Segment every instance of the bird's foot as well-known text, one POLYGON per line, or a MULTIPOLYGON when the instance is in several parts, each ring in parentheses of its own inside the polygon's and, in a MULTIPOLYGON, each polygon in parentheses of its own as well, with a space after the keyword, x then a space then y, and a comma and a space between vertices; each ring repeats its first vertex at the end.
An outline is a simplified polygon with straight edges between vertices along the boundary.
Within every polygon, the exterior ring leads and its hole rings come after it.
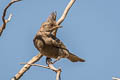
POLYGON ((52 64, 52 59, 48 57, 46 59, 46 63, 47 65, 52 64))
POLYGON ((55 63, 61 59, 61 57, 57 57, 55 61, 52 62, 53 65, 55 63))

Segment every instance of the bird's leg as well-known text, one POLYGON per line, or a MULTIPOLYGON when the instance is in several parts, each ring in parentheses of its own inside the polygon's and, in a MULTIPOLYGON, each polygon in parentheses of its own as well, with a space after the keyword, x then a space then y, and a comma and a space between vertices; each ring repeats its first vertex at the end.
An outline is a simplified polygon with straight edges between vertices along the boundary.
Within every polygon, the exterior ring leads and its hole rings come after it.
POLYGON ((48 57, 46 57, 46 64, 48 65, 53 62, 51 62, 52 60, 52 59, 48 57))
POLYGON ((59 56, 58 56, 54 62, 53 63, 53 64, 62 58, 59 56))

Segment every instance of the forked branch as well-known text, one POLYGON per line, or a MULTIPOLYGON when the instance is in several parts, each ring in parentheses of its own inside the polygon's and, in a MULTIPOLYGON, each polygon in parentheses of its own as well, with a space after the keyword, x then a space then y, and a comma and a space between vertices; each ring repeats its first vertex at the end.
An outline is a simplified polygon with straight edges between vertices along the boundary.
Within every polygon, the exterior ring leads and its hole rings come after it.
POLYGON ((27 64, 28 65, 41 67, 52 70, 52 71, 56 72, 56 80, 59 80, 60 79, 61 69, 59 68, 60 69, 55 68, 53 64, 51 63, 48 64, 48 66, 38 65, 40 64, 35 64, 23 63, 19 63, 21 64, 25 64, 26 65, 27 64))
POLYGON ((5 8, 3 12, 2 20, 3 22, 2 26, 0 28, 0 36, 1 36, 3 31, 6 27, 6 24, 11 20, 12 16, 12 14, 9 15, 8 19, 5 19, 6 13, 7 13, 7 9, 14 3, 22 0, 12 0, 5 8))
POLYGON ((10 80, 17 80, 21 78, 24 73, 28 70, 29 70, 29 68, 33 65, 28 65, 31 64, 32 64, 40 60, 42 56, 40 53, 38 54, 32 58, 32 59, 27 62, 29 64, 24 65, 22 69, 21 67, 21 70, 10 80))

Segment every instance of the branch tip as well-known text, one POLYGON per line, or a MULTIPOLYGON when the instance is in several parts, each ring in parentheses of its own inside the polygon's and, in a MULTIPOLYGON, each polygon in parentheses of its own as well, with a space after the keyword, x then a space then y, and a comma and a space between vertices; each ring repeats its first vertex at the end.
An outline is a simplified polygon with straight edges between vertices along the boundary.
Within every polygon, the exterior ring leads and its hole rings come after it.
POLYGON ((12 16, 12 14, 9 15, 8 19, 5 19, 6 13, 7 13, 7 9, 14 3, 22 0, 11 0, 11 1, 4 9, 2 19, 3 23, 1 27, 0 28, 0 36, 1 36, 3 31, 6 27, 6 24, 11 20, 12 16))
POLYGON ((23 0, 11 0, 11 2, 16 2, 21 1, 23 0))

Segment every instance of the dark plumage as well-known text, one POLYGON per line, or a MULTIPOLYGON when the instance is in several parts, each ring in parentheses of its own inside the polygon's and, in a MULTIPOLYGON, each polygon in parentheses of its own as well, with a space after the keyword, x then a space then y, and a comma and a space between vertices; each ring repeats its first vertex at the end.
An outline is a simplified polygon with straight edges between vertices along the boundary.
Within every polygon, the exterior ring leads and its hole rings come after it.
POLYGON ((48 58, 56 58, 54 59, 58 60, 62 58, 66 58, 73 62, 78 62, 76 61, 85 62, 85 60, 78 57, 70 52, 69 51, 63 43, 53 34, 52 35, 53 31, 54 31, 62 26, 56 24, 56 14, 52 13, 51 17, 49 17, 47 21, 42 24, 40 29, 37 33, 33 41, 34 41, 34 44, 36 48, 40 51, 42 55, 47 57, 48 58))

